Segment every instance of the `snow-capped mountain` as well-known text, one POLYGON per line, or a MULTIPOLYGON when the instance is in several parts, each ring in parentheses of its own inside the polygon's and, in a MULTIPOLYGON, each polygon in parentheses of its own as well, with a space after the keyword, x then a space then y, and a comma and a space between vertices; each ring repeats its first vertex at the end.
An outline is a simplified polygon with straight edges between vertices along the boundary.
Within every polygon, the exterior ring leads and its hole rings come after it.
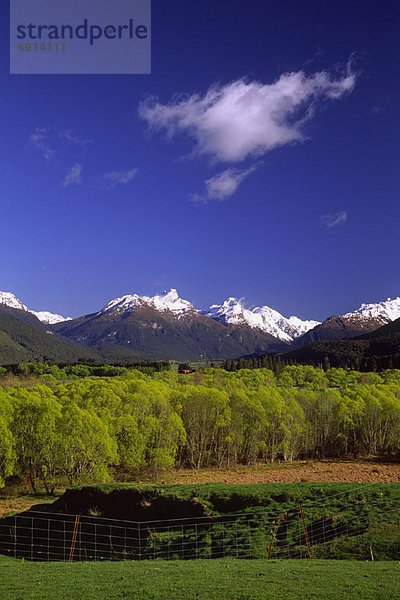
POLYGON ((194 306, 188 301, 180 298, 176 289, 171 289, 169 292, 165 291, 160 295, 156 295, 152 297, 144 296, 140 296, 136 294, 123 296, 110 301, 99 313, 105 313, 111 311, 124 312, 133 310, 138 307, 151 307, 159 311, 170 311, 179 317, 189 312, 195 311, 194 306))
POLYGON ((363 304, 357 309, 342 315, 331 316, 319 325, 305 333, 301 338, 295 340, 293 345, 296 348, 307 345, 313 342, 318 341, 340 339, 350 339, 376 330, 400 317, 400 297, 393 299, 389 298, 385 301, 377 303, 363 304))
POLYGON ((25 305, 13 294, 9 292, 0 292, 0 306, 6 306, 6 307, 30 313, 37 317, 42 323, 51 325, 69 320, 71 320, 70 316, 66 318, 58 314, 54 314, 47 311, 35 311, 31 310, 25 305))
POLYGON ((321 323, 314 320, 303 320, 295 316, 285 317, 277 311, 267 306, 247 308, 242 300, 231 297, 221 304, 214 304, 206 311, 199 310, 189 301, 181 298, 175 288, 153 296, 130 294, 110 300, 100 311, 74 319, 44 311, 32 311, 10 292, 0 292, 0 312, 16 317, 26 324, 86 347, 107 348, 114 353, 116 347, 121 347, 138 356, 167 359, 188 360, 234 358, 278 351, 286 352, 289 347, 296 349, 316 341, 353 338, 376 330, 400 317, 400 297, 370 304, 363 304, 357 309, 343 315, 330 317, 321 323))
POLYGON ((9 307, 12 308, 20 310, 29 311, 29 310, 15 295, 10 292, 0 292, 0 305, 4 305, 9 307))
POLYGON ((85 346, 106 347, 121 346, 143 356, 166 359, 189 360, 233 358, 245 355, 260 354, 267 352, 287 349, 288 345, 270 334, 258 328, 252 328, 245 324, 237 325, 219 322, 206 316, 199 311, 188 301, 180 298, 176 289, 151 297, 133 294, 114 299, 98 312, 56 325, 52 329, 64 338, 85 346))
POLYGON ((58 314, 47 312, 49 311, 28 311, 30 312, 36 316, 41 322, 51 325, 71 320, 73 319, 70 317, 64 317, 58 314))
POLYGON ((347 318, 363 320, 370 319, 378 319, 382 321, 382 325, 400 318, 400 297, 393 299, 389 298, 385 301, 379 303, 363 304, 356 310, 345 314, 344 317, 347 318))
POLYGON ((203 314, 225 324, 236 324, 234 325, 246 324, 253 328, 257 328, 272 335, 282 341, 290 342, 321 323, 320 322, 312 320, 302 320, 295 316, 286 318, 277 311, 266 306, 258 307, 251 309, 245 308, 242 300, 230 297, 222 305, 214 304, 203 314))

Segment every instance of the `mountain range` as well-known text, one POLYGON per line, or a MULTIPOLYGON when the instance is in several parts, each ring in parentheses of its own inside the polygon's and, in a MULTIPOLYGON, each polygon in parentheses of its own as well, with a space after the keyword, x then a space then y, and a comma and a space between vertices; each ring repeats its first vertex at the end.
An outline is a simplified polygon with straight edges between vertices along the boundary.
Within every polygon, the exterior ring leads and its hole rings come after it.
POLYGON ((324 340, 316 341, 302 347, 290 350, 283 355, 286 361, 298 363, 319 365, 354 369, 364 371, 378 371, 386 369, 400 369, 400 318, 397 319, 374 330, 354 338, 324 340))
POLYGON ((322 323, 316 320, 304 320, 295 316, 285 317, 277 311, 267 306, 247 308, 243 300, 230 297, 221 304, 214 304, 207 310, 196 309, 190 301, 180 298, 176 289, 151 297, 134 294, 123 296, 110 301, 99 311, 73 319, 45 311, 32 311, 10 292, 0 292, 0 362, 4 363, 36 359, 43 359, 42 349, 46 346, 45 356, 64 355, 74 361, 79 358, 97 360, 131 360, 141 358, 187 360, 211 360, 274 352, 294 351, 310 344, 327 340, 348 339, 377 330, 381 326, 394 321, 400 317, 400 298, 391 299, 375 304, 362 304, 357 310, 341 315, 329 317, 322 323), (21 321, 30 332, 24 331, 24 340, 19 340, 15 320, 21 321), (41 332, 40 345, 32 345, 32 341, 41 332), (19 351, 15 345, 22 341, 19 351), (43 340, 52 340, 47 345, 43 340), (56 343, 57 349, 51 349, 56 343))
POLYGON ((29 309, 13 294, 9 292, 0 292, 0 306, 4 308, 4 306, 26 312, 31 314, 38 318, 42 323, 47 324, 54 324, 72 319, 69 317, 64 317, 60 315, 51 313, 47 311, 41 311, 37 312, 29 309))

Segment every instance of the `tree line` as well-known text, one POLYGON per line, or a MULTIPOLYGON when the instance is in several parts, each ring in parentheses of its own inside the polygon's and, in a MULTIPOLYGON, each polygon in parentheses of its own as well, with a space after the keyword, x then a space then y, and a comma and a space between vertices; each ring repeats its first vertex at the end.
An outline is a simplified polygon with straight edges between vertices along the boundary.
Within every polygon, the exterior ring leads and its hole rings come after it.
POLYGON ((34 491, 42 485, 50 494, 60 482, 68 481, 71 485, 92 481, 106 481, 122 475, 132 477, 149 470, 155 473, 175 467, 219 467, 265 461, 352 456, 371 454, 394 454, 400 452, 400 370, 389 370, 379 373, 365 373, 332 368, 326 371, 309 366, 287 365, 277 373, 265 368, 228 371, 221 369, 206 369, 183 375, 170 370, 161 370, 145 373, 136 369, 128 369, 108 377, 74 373, 70 378, 61 379, 49 373, 28 380, 3 374, 0 389, 0 486, 9 476, 16 475, 28 479, 34 491))
POLYGON ((315 342, 311 345, 285 354, 267 354, 253 357, 234 359, 226 359, 222 364, 222 368, 229 371, 265 368, 278 372, 286 366, 295 365, 308 365, 327 370, 332 367, 365 372, 378 372, 389 369, 400 369, 400 353, 390 354, 372 354, 367 356, 363 353, 369 342, 358 340, 336 340, 315 342))

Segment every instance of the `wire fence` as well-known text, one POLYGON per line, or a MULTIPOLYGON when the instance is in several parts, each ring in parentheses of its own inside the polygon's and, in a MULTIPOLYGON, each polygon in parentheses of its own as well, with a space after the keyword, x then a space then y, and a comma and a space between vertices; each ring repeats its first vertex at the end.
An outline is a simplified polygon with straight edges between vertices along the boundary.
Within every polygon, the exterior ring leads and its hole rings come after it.
POLYGON ((320 502, 294 506, 284 512, 260 510, 241 514, 155 521, 132 521, 109 519, 95 516, 73 515, 30 511, 0 520, 0 554, 35 561, 82 561, 164 559, 263 558, 315 558, 315 550, 337 539, 359 535, 379 524, 399 522, 400 514, 400 501, 392 499, 388 510, 387 500, 380 498, 369 500, 361 497, 345 506, 327 507, 320 502))

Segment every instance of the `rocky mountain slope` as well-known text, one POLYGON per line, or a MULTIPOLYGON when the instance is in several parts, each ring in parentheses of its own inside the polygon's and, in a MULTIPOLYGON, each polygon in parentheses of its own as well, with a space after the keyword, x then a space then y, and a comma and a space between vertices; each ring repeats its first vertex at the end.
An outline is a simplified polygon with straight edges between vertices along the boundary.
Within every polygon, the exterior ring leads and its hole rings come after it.
POLYGON ((44 311, 32 311, 10 292, 0 292, 0 313, 17 319, 26 325, 56 338, 92 349, 99 355, 106 356, 111 360, 138 358, 189 360, 207 360, 233 358, 248 355, 295 350, 319 341, 349 339, 375 330, 400 316, 400 297, 373 304, 363 304, 356 310, 342 315, 330 317, 321 323, 314 320, 303 320, 296 316, 286 317, 267 306, 247 308, 242 300, 230 297, 221 304, 215 304, 205 311, 197 310, 190 301, 181 298, 175 288, 153 297, 129 294, 110 301, 98 312, 73 319, 44 311))
POLYGON ((286 344, 263 330, 250 327, 247 323, 237 324, 223 324, 197 311, 191 303, 180 298, 176 290, 172 289, 168 292, 152 297, 129 295, 114 299, 98 312, 53 326, 54 331, 65 338, 86 346, 100 346, 104 344, 118 345, 159 359, 195 360, 237 357, 246 354, 274 351, 285 348, 286 344))
POLYGON ((362 304, 357 310, 342 315, 330 317, 297 339, 293 343, 293 348, 297 348, 308 345, 314 342, 323 340, 350 339, 375 330, 384 325, 391 322, 400 317, 400 297, 393 299, 389 298, 385 301, 379 303, 369 304, 362 304))

